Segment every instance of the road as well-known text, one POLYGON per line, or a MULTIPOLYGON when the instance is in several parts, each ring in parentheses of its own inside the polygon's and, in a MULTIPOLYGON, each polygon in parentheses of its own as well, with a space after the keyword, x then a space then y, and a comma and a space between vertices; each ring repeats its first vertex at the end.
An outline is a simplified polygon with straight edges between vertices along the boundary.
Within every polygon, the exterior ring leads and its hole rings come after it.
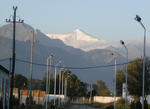
POLYGON ((89 107, 86 105, 75 105, 70 109, 102 109, 100 108, 95 108, 89 107))

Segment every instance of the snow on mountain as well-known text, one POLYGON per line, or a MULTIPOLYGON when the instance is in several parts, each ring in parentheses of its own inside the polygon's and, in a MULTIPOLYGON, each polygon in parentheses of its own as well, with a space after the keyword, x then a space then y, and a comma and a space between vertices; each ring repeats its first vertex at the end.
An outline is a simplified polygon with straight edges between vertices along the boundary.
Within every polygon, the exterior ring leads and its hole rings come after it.
POLYGON ((83 30, 78 29, 74 31, 69 33, 56 33, 46 34, 49 38, 54 39, 59 39, 63 41, 66 45, 72 46, 76 48, 79 48, 85 51, 88 51, 94 49, 98 49, 105 48, 108 46, 106 45, 105 47, 106 41, 102 39, 100 40, 89 35, 82 31, 83 30))
MULTIPOLYGON (((59 39, 63 41, 66 45, 73 46, 75 48, 77 48, 82 49, 82 50, 87 52, 88 51, 96 49, 110 49, 112 51, 116 51, 120 53, 125 57, 126 55, 126 50, 124 50, 124 47, 118 42, 120 41, 106 41, 102 39, 100 40, 89 35, 79 29, 76 30, 72 32, 68 33, 46 34, 49 38, 54 39, 59 39)), ((131 39, 129 40, 124 40, 125 44, 127 47, 129 51, 129 58, 132 59, 139 57, 142 55, 143 47, 143 39, 131 39)), ((148 47, 145 48, 148 48, 149 45, 150 47, 150 41, 148 38, 146 41, 146 45, 148 47)), ((150 53, 147 49, 147 50, 146 50, 149 56, 150 53)))
POLYGON ((94 38, 92 37, 83 32, 82 30, 78 29, 73 32, 69 33, 65 33, 51 34, 46 34, 47 36, 53 39, 60 39, 64 42, 77 41, 84 41, 95 42, 100 40, 96 38, 94 38))

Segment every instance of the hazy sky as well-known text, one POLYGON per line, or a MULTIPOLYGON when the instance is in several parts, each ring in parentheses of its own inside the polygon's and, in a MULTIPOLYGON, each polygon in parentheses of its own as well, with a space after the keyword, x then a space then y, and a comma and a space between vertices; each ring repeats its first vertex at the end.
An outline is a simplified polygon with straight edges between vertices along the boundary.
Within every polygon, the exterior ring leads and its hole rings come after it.
POLYGON ((11 0, 13 1, 7 0, 2 0, 0 4, 0 26, 7 24, 4 19, 9 19, 10 16, 13 15, 13 6, 18 6, 17 12, 17 16, 24 20, 24 22, 30 25, 35 29, 39 29, 44 33, 55 33, 59 32, 60 33, 71 32, 77 29, 80 29, 94 37, 98 38, 99 39, 103 39, 109 41, 116 41, 121 39, 124 40, 128 40, 132 39, 139 38, 143 39, 143 30, 142 26, 135 21, 134 18, 137 13, 142 19, 142 21, 147 30, 147 36, 145 37, 149 38, 150 36, 149 29, 150 31, 150 13, 149 15, 150 7, 150 1, 148 0, 92 0, 38 0, 11 0))

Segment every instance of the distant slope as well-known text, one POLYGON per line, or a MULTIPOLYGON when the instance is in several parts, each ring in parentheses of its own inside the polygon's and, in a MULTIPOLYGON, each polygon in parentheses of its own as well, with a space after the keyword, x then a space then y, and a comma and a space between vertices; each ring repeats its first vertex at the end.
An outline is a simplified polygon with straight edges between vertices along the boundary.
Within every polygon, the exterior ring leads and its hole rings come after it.
MULTIPOLYGON (((39 29, 34 30, 30 25, 23 23, 17 23, 16 26, 16 40, 23 41, 25 42, 27 40, 31 40, 31 31, 35 31, 34 38, 35 40, 39 40, 41 44, 45 45, 49 47, 51 46, 52 47, 59 47, 64 49, 66 50, 73 49, 75 48, 65 45, 61 40, 57 39, 51 39, 41 32, 40 31, 39 29)), ((12 38, 12 28, 13 30, 12 24, 9 24, 5 25, 1 27, 0 28, 0 35, 5 37, 12 38)))
MULTIPOLYGON (((111 91, 113 86, 112 80, 113 82, 114 71, 114 67, 110 67, 106 68, 104 67, 99 67, 103 65, 105 64, 94 64, 94 63, 89 61, 89 60, 84 59, 83 55, 87 54, 83 52, 80 52, 84 54, 80 55, 73 55, 62 49, 57 47, 48 47, 43 45, 39 43, 40 44, 34 44, 33 60, 34 61, 32 62, 37 64, 33 64, 33 78, 35 78, 42 79, 42 78, 45 74, 47 70, 46 62, 47 64, 47 59, 53 52, 55 55, 53 58, 54 62, 52 62, 52 75, 54 76, 55 69, 54 66, 59 62, 57 61, 62 61, 62 62, 57 68, 57 73, 58 73, 60 68, 65 65, 67 68, 65 69, 68 69, 72 71, 72 73, 76 74, 82 81, 90 83, 92 81, 96 83, 97 80, 103 80, 108 86, 111 91), (98 66, 100 66, 96 68, 93 67, 98 66), (86 68, 84 69, 79 69, 81 68, 86 68), (91 67, 90 69, 88 68, 91 67)), ((30 76, 30 58, 31 48, 31 44, 29 43, 18 41, 16 41, 16 56, 15 73, 20 73, 27 77, 28 79, 30 76)), ((10 58, 11 56, 12 48, 11 43, 12 45, 12 40, 8 38, 0 36, 0 63, 2 65, 8 69, 9 67, 9 60, 7 60, 1 61, 1 59, 10 58)), ((124 66, 118 66, 118 68, 122 68, 124 66)), ((112 62, 113 63, 114 65, 114 62, 112 62)), ((111 63, 106 63, 109 64, 111 63)), ((113 61, 113 57, 112 60, 113 61)))
POLYGON ((121 63, 126 61, 125 57, 124 57, 120 54, 118 52, 107 49, 99 49, 91 50, 87 52, 85 52, 79 49, 76 49, 72 50, 68 50, 68 52, 74 55, 80 55, 84 57, 84 59, 85 59, 97 65, 106 64, 111 63, 111 61, 115 58, 109 54, 111 53, 109 52, 113 52, 115 57, 118 61, 118 63, 121 63))

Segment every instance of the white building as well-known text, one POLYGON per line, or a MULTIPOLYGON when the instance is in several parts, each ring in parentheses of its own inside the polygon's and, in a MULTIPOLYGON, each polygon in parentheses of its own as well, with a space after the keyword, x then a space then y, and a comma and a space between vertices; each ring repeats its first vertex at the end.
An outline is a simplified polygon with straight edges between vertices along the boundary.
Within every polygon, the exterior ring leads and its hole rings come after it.
POLYGON ((3 108, 4 109, 5 109, 5 106, 7 106, 8 97, 8 93, 9 85, 8 87, 9 83, 9 71, 7 69, 0 65, 0 101, 2 102, 3 108))

